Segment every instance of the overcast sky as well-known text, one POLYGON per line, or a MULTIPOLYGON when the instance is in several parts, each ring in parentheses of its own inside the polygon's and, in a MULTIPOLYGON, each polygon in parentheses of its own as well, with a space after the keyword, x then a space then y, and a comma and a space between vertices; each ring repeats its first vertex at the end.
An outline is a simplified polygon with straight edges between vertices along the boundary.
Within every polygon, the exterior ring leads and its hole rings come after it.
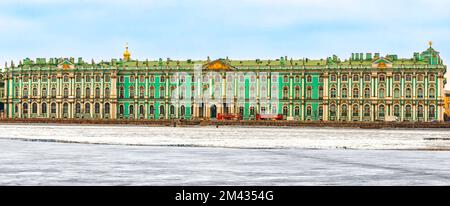
POLYGON ((433 40, 435 50, 440 51, 445 63, 450 59, 450 0, 376 0, 216 0, 145 0, 15 0, 0 0, 0 61, 3 68, 5 61, 42 57, 81 57, 85 59, 108 60, 121 57, 125 42, 129 42, 132 58, 147 59, 169 58, 176 59, 205 59, 209 55, 212 59, 227 57, 234 59, 278 58, 285 55, 296 59, 305 57, 312 58, 325 58, 334 54, 342 58, 348 58, 352 52, 379 52, 383 54, 397 54, 401 57, 412 57, 413 53, 427 49, 427 42, 433 40))

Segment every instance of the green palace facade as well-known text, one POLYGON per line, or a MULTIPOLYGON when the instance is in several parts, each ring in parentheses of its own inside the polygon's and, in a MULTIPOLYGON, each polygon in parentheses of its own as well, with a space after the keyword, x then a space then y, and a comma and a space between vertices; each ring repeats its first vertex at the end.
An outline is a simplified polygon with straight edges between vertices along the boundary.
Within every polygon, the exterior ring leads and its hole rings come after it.
POLYGON ((215 119, 220 114, 241 114, 244 120, 254 120, 257 114, 282 114, 284 119, 294 121, 385 121, 393 118, 399 121, 442 121, 444 113, 444 92, 446 67, 431 42, 429 48, 422 52, 415 53, 409 58, 400 58, 396 55, 381 56, 377 53, 353 53, 349 59, 342 60, 334 55, 325 59, 315 60, 305 58, 295 59, 284 57, 272 60, 231 60, 227 58, 212 60, 182 60, 161 59, 154 61, 147 60, 141 61, 132 59, 127 47, 122 58, 99 62, 87 62, 80 58, 39 58, 35 60, 25 59, 16 64, 12 62, 5 65, 0 74, 0 109, 2 118, 114 119, 215 119))

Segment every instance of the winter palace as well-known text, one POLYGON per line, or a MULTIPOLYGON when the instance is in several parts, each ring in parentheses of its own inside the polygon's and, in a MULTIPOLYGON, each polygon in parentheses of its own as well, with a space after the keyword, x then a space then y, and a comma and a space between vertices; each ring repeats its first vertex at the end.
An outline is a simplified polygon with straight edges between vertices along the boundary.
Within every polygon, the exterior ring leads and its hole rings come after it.
POLYGON ((383 121, 393 117, 398 121, 443 121, 444 113, 444 92, 446 67, 430 41, 428 48, 422 52, 417 52, 408 58, 401 58, 392 54, 382 56, 378 53, 353 53, 348 59, 342 60, 334 55, 325 59, 293 59, 286 56, 271 60, 232 60, 227 57, 215 60, 183 60, 161 59, 140 61, 132 58, 127 46, 122 58, 99 62, 70 58, 38 58, 34 60, 27 58, 19 62, 11 62, 2 69, 0 75, 0 107, 2 118, 39 118, 120 119, 216 119, 219 114, 238 114, 245 120, 253 120, 259 114, 273 114, 282 115, 284 120, 299 121, 383 121))

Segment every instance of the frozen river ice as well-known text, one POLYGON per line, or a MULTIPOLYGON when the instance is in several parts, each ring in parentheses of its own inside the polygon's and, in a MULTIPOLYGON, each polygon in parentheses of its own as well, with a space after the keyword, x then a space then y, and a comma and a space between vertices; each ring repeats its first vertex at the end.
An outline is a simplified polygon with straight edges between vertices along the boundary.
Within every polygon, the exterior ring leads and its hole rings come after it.
POLYGON ((428 151, 432 149, 448 150, 450 144, 445 139, 450 137, 449 130, 361 130, 357 129, 293 128, 198 127, 188 128, 117 126, 75 126, 53 125, 11 125, 7 124, 0 127, 0 185, 450 185, 450 151, 428 151), (70 142, 73 144, 53 142, 54 141, 70 142), (436 140, 425 140, 432 137, 436 140))

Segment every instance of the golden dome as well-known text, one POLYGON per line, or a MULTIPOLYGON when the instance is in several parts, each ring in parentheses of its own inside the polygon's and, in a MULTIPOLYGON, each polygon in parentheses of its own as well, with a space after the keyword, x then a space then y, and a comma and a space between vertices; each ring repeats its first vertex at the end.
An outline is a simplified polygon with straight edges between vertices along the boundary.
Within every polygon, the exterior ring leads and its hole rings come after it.
POLYGON ((126 43, 126 47, 125 45, 126 50, 123 54, 123 58, 125 61, 129 61, 131 56, 131 55, 128 50, 128 43, 126 43))

